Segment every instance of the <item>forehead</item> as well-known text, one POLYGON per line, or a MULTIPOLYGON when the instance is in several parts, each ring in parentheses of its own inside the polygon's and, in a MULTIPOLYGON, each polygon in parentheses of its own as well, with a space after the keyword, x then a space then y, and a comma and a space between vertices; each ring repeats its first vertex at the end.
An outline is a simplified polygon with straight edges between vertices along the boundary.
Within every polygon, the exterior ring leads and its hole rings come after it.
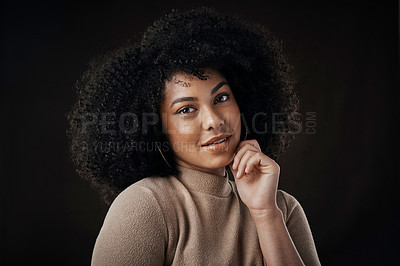
POLYGON ((192 74, 182 73, 177 73, 172 76, 170 80, 166 81, 165 86, 165 92, 166 100, 171 100, 176 97, 182 95, 194 94, 199 93, 205 92, 209 93, 209 91, 215 87, 218 83, 222 81, 226 81, 224 77, 217 70, 207 69, 201 74, 207 78, 202 80, 192 74))

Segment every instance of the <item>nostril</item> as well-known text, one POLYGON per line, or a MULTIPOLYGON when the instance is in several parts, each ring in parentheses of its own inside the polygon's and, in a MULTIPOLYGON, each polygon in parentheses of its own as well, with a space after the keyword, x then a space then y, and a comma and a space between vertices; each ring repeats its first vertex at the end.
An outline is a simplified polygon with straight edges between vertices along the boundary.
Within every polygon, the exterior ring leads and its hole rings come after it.
POLYGON ((202 124, 203 122, 203 127, 205 130, 209 130, 213 128, 214 129, 218 129, 222 126, 223 126, 225 122, 224 121, 220 116, 216 115, 211 115, 204 119, 203 118, 202 124))

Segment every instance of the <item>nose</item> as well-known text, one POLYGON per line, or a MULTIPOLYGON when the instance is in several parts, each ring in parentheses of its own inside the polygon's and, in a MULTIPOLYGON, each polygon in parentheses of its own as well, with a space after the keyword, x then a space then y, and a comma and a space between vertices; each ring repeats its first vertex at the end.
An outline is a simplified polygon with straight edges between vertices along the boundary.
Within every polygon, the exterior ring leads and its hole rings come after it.
POLYGON ((219 128, 220 127, 224 125, 224 120, 221 114, 214 109, 215 108, 209 107, 211 108, 203 108, 202 123, 202 125, 203 129, 208 131, 209 130, 213 129, 218 130, 219 128))

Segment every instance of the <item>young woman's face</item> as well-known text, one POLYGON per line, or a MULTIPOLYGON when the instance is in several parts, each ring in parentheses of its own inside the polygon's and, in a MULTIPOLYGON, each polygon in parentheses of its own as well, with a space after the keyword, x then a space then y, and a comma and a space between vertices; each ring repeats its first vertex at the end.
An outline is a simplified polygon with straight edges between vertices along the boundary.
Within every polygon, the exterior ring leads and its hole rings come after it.
POLYGON ((233 156, 240 139, 241 128, 240 111, 229 85, 226 80, 218 71, 210 69, 206 69, 204 74, 208 78, 205 80, 201 80, 192 75, 178 73, 173 76, 171 80, 166 82, 165 95, 165 99, 161 106, 162 123, 175 156, 175 161, 179 165, 206 172, 224 175, 223 167, 227 165, 233 160, 233 156))

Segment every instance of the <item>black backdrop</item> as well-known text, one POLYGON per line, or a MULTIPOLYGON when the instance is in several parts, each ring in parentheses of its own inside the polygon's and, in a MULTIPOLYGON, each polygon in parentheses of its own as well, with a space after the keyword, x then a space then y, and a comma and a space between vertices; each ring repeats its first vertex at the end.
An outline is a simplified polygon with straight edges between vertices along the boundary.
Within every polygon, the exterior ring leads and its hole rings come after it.
POLYGON ((281 166, 280 187, 293 195, 300 201, 308 216, 321 261, 325 265, 392 265, 400 246, 397 242, 399 205, 396 196, 399 184, 397 135, 398 111, 399 10, 398 2, 376 3, 340 4, 333 1, 310 3, 267 1, 260 2, 206 1, 159 1, 149 0, 138 3, 112 1, 106 4, 92 4, 75 1, 58 1, 43 3, 2 2, 1 11, 1 233, 1 261, 11 265, 26 262, 33 264, 85 265, 89 264, 94 243, 107 209, 92 189, 74 173, 67 154, 65 114, 75 98, 73 85, 85 69, 90 58, 117 47, 128 39, 137 38, 152 21, 173 8, 184 9, 204 4, 222 11, 231 11, 248 20, 264 24, 281 39, 297 73, 297 89, 302 101, 303 130, 286 153, 278 162, 281 166))

